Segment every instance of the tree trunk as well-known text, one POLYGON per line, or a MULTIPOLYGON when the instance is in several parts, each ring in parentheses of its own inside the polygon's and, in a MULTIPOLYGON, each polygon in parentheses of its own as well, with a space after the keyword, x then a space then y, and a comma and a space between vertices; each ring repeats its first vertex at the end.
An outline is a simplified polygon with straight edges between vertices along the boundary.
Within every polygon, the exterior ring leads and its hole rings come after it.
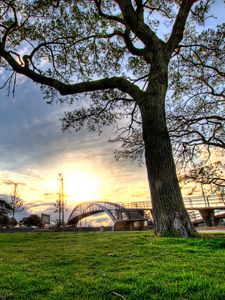
POLYGON ((165 99, 167 88, 167 75, 165 80, 163 80, 163 75, 160 76, 158 68, 156 73, 151 76, 148 90, 144 94, 144 99, 139 100, 139 105, 142 118, 143 134, 143 138, 145 145, 145 154, 148 179, 150 188, 153 211, 153 215, 156 232, 163 236, 174 236, 187 237, 196 236, 197 234, 191 222, 188 214, 185 208, 176 174, 176 170, 173 158, 172 149, 169 135, 166 124, 165 109, 165 99))

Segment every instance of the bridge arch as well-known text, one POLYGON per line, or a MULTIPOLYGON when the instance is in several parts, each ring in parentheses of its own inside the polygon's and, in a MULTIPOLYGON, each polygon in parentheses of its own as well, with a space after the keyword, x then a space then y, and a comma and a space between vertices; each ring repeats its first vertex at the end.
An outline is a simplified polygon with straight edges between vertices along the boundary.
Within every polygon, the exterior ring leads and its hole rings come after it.
POLYGON ((98 202, 94 201, 96 202, 84 202, 76 206, 72 211, 68 219, 68 220, 67 224, 77 226, 78 222, 82 219, 92 215, 98 214, 102 212, 105 212, 110 218, 114 224, 119 220, 125 219, 129 219, 126 213, 126 209, 121 205, 117 203, 109 202, 103 202, 105 201, 98 202))

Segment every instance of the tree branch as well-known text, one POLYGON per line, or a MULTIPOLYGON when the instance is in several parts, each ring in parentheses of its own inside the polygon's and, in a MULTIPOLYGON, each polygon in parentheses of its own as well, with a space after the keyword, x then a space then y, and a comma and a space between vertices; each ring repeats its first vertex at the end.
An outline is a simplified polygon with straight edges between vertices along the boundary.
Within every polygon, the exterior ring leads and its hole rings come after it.
POLYGON ((145 53, 145 49, 136 48, 133 44, 133 43, 130 37, 130 31, 127 27, 124 32, 125 33, 122 33, 118 31, 115 32, 116 35, 117 33, 117 35, 122 37, 125 43, 127 48, 131 54, 138 56, 143 56, 145 53))
POLYGON ((117 89, 128 94, 134 98, 138 97, 142 92, 139 87, 130 82, 126 79, 121 77, 114 77, 101 79, 88 82, 84 82, 75 84, 66 84, 59 80, 35 73, 34 71, 29 69, 26 65, 24 66, 18 63, 9 52, 4 50, 1 42, 0 45, 0 54, 9 64, 13 69, 15 71, 26 76, 36 82, 47 86, 52 87, 59 91, 60 95, 68 95, 86 92, 90 92, 98 90, 109 89, 117 89))
POLYGON ((154 47, 154 49, 158 49, 159 44, 164 44, 163 41, 158 38, 155 33, 151 30, 149 26, 145 24, 140 8, 141 7, 137 7, 138 13, 135 11, 133 6, 130 0, 115 0, 115 1, 119 6, 123 15, 124 20, 126 25, 140 40, 147 47, 152 50, 154 47))
POLYGON ((174 24, 173 27, 172 32, 169 39, 167 43, 166 42, 169 52, 170 50, 170 54, 172 54, 174 50, 182 40, 186 22, 190 11, 193 4, 194 4, 195 0, 187 0, 182 2, 174 24))
POLYGON ((101 8, 101 2, 103 1, 99 0, 94 0, 95 3, 98 11, 99 16, 100 16, 111 21, 115 21, 115 22, 125 25, 125 24, 124 20, 116 16, 108 15, 103 12, 101 8))

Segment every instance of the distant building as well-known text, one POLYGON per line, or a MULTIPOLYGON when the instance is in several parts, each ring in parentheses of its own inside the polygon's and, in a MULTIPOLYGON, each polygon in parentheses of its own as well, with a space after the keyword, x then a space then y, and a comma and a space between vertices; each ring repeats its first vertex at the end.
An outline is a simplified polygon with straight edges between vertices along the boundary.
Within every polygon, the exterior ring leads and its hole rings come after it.
POLYGON ((41 217, 41 223, 45 226, 46 225, 50 225, 50 215, 46 214, 43 214, 42 212, 41 217))

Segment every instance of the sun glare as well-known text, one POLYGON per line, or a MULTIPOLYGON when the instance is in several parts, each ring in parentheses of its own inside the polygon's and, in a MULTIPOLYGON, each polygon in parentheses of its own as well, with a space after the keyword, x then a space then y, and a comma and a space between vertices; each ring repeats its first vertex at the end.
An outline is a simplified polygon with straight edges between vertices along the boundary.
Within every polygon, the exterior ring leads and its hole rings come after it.
POLYGON ((78 171, 64 176, 64 190, 69 202, 72 202, 77 201, 75 202, 88 201, 99 200, 100 190, 100 181, 94 174, 90 173, 85 173, 78 171))

